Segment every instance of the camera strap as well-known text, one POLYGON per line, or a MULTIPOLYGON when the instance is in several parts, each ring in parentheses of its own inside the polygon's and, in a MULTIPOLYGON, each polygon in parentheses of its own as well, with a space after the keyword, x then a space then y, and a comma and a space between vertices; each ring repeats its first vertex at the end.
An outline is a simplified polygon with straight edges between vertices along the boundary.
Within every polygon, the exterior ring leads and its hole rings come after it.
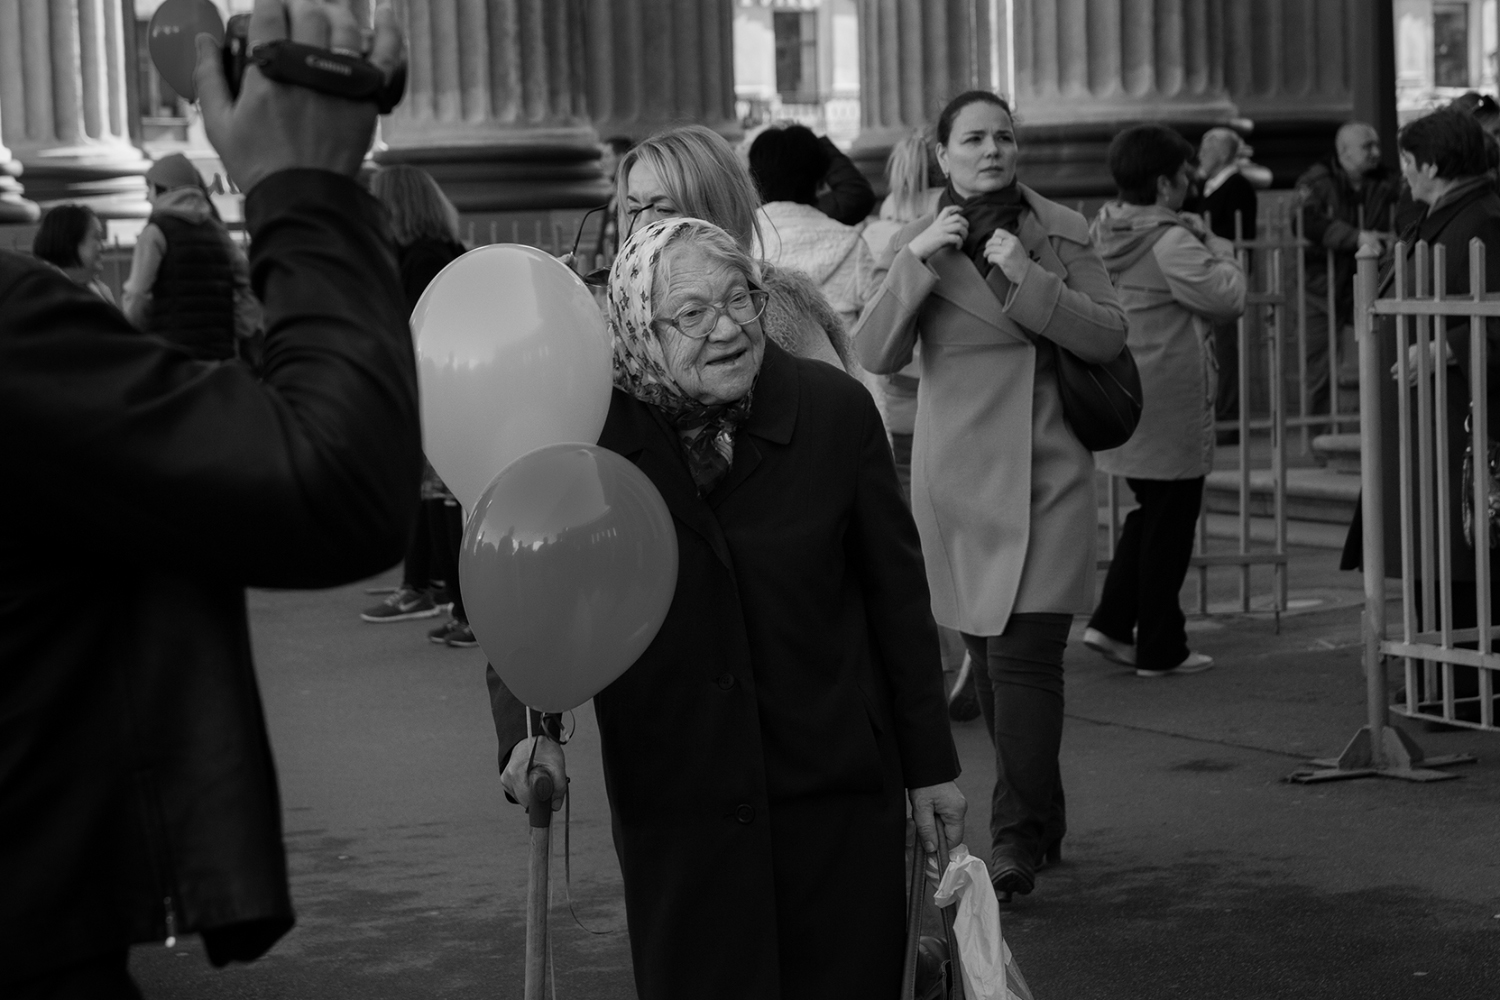
POLYGON ((258 45, 248 53, 249 60, 269 80, 305 87, 335 96, 357 101, 375 102, 380 114, 388 114, 400 101, 405 90, 406 70, 404 63, 388 79, 380 69, 361 57, 284 40, 275 40, 258 45))

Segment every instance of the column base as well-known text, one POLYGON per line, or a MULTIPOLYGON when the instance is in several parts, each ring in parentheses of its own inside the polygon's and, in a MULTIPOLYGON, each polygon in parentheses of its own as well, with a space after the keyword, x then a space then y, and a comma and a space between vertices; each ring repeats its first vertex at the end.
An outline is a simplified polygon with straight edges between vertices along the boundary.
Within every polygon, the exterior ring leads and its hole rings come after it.
POLYGON ((16 152, 25 169, 27 195, 45 208, 58 203, 76 203, 91 207, 104 219, 143 218, 150 214, 143 177, 152 164, 133 146, 100 149, 96 147, 72 147, 16 152))
POLYGON ((374 154, 378 165, 407 164, 419 167, 431 174, 461 213, 532 211, 569 208, 590 208, 607 203, 611 190, 601 171, 599 150, 592 139, 538 137, 478 144, 394 142, 374 154))
POLYGON ((0 224, 24 224, 37 222, 41 214, 39 206, 23 197, 23 186, 15 179, 22 173, 21 165, 13 160, 0 160, 0 224))

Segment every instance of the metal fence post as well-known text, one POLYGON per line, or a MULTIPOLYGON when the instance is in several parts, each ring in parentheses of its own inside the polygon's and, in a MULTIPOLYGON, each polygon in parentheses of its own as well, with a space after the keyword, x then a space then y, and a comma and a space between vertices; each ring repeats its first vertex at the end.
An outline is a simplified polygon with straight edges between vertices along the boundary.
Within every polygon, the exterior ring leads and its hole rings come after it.
MULTIPOLYGON (((1338 758, 1311 761, 1312 768, 1293 773, 1288 780, 1304 783, 1372 776, 1430 782, 1458 776, 1431 768, 1460 761, 1457 757, 1426 759, 1411 737, 1388 724, 1387 679, 1384 645, 1386 637, 1383 468, 1382 463, 1381 391, 1384 384, 1375 319, 1377 249, 1362 246, 1357 255, 1354 314, 1360 368, 1363 576, 1365 596, 1363 624, 1363 655, 1367 700, 1367 721, 1338 758)), ((1398 244, 1396 259, 1400 267, 1405 261, 1398 244)), ((1427 263, 1428 254, 1416 255, 1421 264, 1427 263)), ((1404 382, 1396 387, 1398 393, 1408 392, 1404 382)))

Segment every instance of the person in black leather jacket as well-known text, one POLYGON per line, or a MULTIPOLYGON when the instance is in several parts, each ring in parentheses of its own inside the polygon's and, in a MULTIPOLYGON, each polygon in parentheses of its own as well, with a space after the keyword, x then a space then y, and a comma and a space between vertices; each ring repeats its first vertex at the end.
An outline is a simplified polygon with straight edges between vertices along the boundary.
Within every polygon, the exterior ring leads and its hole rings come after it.
MULTIPOLYGON (((47 265, 0 251, 0 464, 49 483, 49 503, 40 506, 20 488, 0 491, 0 988, 5 998, 139 997, 126 968, 130 944, 198 931, 214 964, 261 956, 293 923, 276 779, 250 652, 244 586, 324 587, 365 577, 399 560, 415 511, 421 459, 413 356, 393 247, 378 206, 353 180, 373 135, 376 107, 271 83, 251 68, 238 101, 230 103, 215 45, 200 35, 196 79, 208 134, 246 199, 254 287, 266 308, 266 361, 259 378, 245 365, 201 363, 160 339, 135 332, 121 314, 47 265)), ((294 42, 360 51, 359 25, 338 5, 257 0, 251 41, 285 36, 295 8, 294 42)), ((402 40, 388 8, 378 13, 370 59, 389 72, 400 60, 402 40)))

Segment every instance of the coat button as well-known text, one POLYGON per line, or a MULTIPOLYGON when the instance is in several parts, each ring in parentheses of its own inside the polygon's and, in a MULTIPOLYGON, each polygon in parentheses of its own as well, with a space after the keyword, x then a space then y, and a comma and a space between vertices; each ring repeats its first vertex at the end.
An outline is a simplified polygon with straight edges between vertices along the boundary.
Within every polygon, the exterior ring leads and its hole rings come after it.
POLYGON ((734 686, 735 679, 732 673, 728 672, 723 672, 717 679, 717 685, 723 690, 728 690, 734 686))
POLYGON ((749 824, 754 821, 755 813, 755 809, 749 804, 740 804, 735 811, 735 817, 741 824, 749 824))

